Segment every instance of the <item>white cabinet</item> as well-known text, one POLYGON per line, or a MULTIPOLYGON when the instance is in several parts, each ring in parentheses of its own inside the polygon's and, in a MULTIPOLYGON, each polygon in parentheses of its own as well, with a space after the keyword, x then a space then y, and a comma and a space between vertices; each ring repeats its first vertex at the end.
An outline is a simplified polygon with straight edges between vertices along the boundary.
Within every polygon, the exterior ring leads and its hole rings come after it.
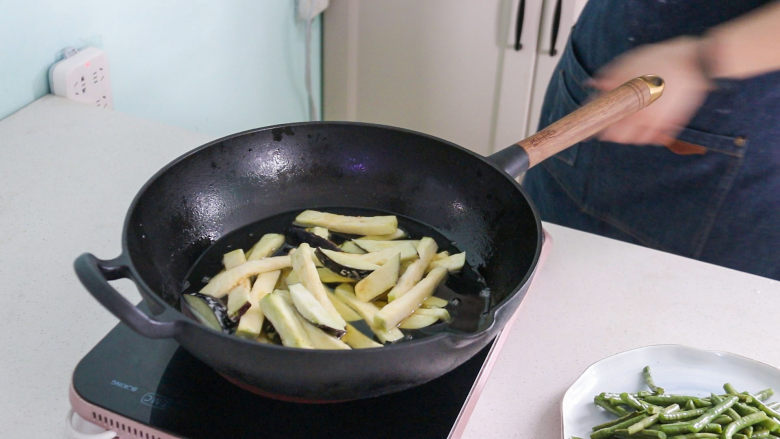
POLYGON ((323 21, 323 102, 325 119, 373 122, 404 127, 438 136, 483 154, 490 154, 523 138, 535 130, 538 111, 549 76, 560 53, 583 0, 560 0, 560 21, 557 42, 558 56, 549 56, 549 42, 557 0, 331 0, 323 21), (514 50, 520 4, 524 6, 520 50, 514 50))
POLYGON ((540 23, 540 29, 537 40, 535 72, 534 83, 528 115, 528 135, 532 134, 537 128, 545 92, 553 71, 567 42, 572 27, 576 21, 587 0, 562 0, 558 3, 554 0, 545 0, 543 12, 540 23), (556 53, 551 52, 553 45, 552 30, 556 17, 555 9, 560 3, 560 11, 558 35, 554 46, 556 53))

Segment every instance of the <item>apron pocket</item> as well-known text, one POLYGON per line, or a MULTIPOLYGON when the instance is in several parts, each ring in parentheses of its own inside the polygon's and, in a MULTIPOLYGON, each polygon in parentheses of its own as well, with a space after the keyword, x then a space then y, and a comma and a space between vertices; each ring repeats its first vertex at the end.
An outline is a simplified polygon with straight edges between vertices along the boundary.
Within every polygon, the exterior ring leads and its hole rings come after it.
MULTIPOLYGON (((546 126, 580 107, 595 90, 585 85, 591 78, 583 67, 573 50, 571 41, 568 41, 560 61, 556 68, 545 99, 543 114, 545 117, 540 124, 546 126)), ((579 145, 575 145, 555 155, 554 158, 571 166, 575 166, 579 145)))
POLYGON ((585 212, 632 236, 644 245, 696 258, 701 252, 717 216, 742 164, 747 142, 739 137, 732 137, 686 128, 678 136, 679 140, 703 149, 703 154, 681 155, 663 147, 627 145, 595 141, 594 156, 583 204, 585 212))
POLYGON ((709 151, 737 157, 743 157, 748 144, 747 138, 740 136, 736 137, 710 133, 692 128, 685 128, 678 134, 677 139, 686 143, 702 147, 706 150, 705 153, 709 151))

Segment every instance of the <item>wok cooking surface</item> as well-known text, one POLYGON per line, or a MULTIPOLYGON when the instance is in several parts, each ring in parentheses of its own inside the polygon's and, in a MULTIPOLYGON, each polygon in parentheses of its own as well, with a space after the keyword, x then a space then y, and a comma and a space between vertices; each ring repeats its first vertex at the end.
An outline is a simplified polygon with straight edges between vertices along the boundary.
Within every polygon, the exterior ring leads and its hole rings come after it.
MULTIPOLYGON (((73 376, 73 388, 87 403, 150 427, 147 436, 122 432, 117 422, 111 429, 119 432, 120 437, 154 437, 152 431, 193 438, 234 437, 300 438, 325 437, 424 438, 447 437, 453 428, 492 346, 488 345, 473 358, 444 376, 418 387, 386 396, 351 402, 315 405, 290 403, 264 398, 240 389, 226 381, 210 368, 193 357, 172 340, 152 340, 136 334, 123 324, 119 324, 78 364, 73 376)), ((100 417, 74 405, 79 415, 94 423, 110 422, 104 414, 100 417)))

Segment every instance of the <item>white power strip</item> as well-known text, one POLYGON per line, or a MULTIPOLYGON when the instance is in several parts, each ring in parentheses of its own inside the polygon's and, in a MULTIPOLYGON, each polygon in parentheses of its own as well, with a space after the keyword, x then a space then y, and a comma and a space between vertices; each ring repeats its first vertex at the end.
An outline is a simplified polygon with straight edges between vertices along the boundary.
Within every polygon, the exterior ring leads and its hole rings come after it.
POLYGON ((329 5, 329 0, 298 0, 298 15, 300 19, 304 21, 311 20, 315 18, 326 9, 329 5))
POLYGON ((88 47, 78 51, 66 51, 66 58, 54 64, 49 71, 49 79, 51 92, 56 95, 65 97, 72 100, 104 108, 113 108, 113 99, 111 91, 108 62, 105 52, 93 47, 88 47))

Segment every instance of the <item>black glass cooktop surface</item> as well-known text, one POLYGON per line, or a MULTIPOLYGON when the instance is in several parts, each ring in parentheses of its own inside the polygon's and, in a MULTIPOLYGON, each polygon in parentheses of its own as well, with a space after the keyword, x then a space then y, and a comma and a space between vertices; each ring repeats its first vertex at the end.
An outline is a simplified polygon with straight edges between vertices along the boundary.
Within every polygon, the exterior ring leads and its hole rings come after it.
POLYGON ((446 438, 452 430, 486 359, 491 346, 485 348, 470 360, 444 376, 416 388, 372 399, 330 404, 302 404, 277 401, 252 394, 233 385, 188 353, 173 340, 152 340, 138 335, 123 324, 119 324, 83 358, 74 371, 73 384, 75 391, 87 402, 172 435, 190 438, 242 438, 246 437, 287 438, 446 438))

